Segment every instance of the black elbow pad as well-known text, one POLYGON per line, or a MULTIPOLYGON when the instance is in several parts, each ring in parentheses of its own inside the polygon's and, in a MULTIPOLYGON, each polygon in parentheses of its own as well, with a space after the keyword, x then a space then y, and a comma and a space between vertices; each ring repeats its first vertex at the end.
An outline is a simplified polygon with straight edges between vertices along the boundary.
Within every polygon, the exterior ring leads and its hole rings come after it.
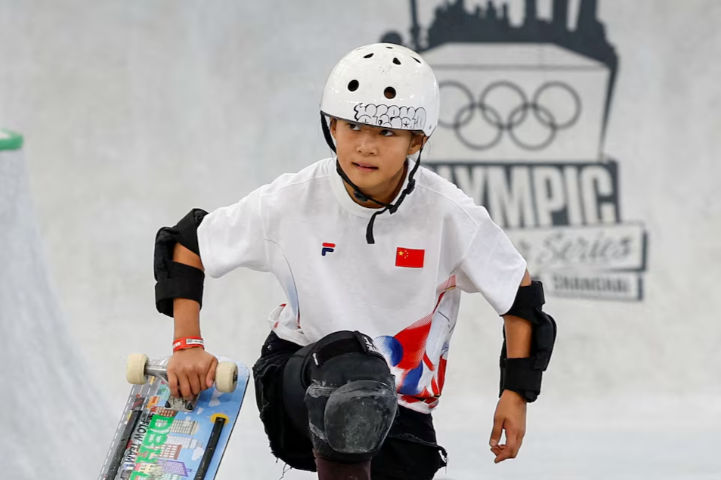
POLYGON ((531 348, 530 358, 508 359, 506 349, 505 328, 500 360, 501 377, 500 382, 500 394, 506 389, 515 391, 521 395, 529 402, 535 401, 540 392, 542 377, 542 372, 546 370, 550 361, 557 333, 557 327, 554 318, 541 310, 545 301, 542 284, 538 281, 533 281, 530 286, 520 287, 511 309, 505 315, 513 315, 529 321, 532 327, 531 348))
POLYGON ((197 236, 197 230, 207 212, 200 209, 193 209, 173 227, 164 227, 159 230, 156 235, 154 255, 154 267, 156 307, 159 312, 172 317, 173 313, 173 299, 178 298, 186 298, 197 301, 202 307, 202 300, 204 277, 204 272, 194 267, 173 261, 173 252, 176 244, 179 243, 190 250, 199 255, 199 250, 197 236))

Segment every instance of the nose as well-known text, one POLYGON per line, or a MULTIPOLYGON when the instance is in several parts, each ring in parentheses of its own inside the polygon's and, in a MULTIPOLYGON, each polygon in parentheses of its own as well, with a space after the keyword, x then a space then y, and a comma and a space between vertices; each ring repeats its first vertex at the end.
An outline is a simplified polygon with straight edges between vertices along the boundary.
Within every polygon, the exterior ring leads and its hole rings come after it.
POLYGON ((357 144, 356 149, 359 154, 366 156, 377 155, 378 151, 377 134, 374 134, 375 132, 363 129, 359 134, 357 140, 357 144))

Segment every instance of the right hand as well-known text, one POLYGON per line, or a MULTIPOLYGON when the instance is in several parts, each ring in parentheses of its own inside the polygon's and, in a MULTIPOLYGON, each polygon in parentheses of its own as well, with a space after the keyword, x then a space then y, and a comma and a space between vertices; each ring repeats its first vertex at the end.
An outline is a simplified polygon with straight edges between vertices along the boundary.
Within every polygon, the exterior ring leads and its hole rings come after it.
POLYGON ((167 369, 168 381, 172 396, 179 398, 180 396, 186 400, 190 401, 203 390, 212 387, 218 362, 216 357, 201 348, 189 348, 191 349, 179 350, 173 354, 168 363, 167 369))

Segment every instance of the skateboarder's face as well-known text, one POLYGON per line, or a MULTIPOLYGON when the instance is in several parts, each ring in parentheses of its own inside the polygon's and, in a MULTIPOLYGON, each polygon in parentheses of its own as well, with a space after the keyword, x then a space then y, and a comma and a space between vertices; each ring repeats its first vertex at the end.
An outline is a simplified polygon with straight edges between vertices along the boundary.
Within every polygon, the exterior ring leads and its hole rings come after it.
MULTIPOLYGON (((364 193, 382 202, 391 202, 400 189, 405 174, 405 159, 419 150, 423 142, 423 136, 406 130, 400 130, 355 123, 339 119, 332 119, 330 129, 335 139, 339 163, 346 174, 364 193)), ((362 203, 351 194, 352 198, 358 203, 368 206, 377 207, 375 203, 362 203)), ((352 187, 346 185, 347 190, 352 193, 352 187)))

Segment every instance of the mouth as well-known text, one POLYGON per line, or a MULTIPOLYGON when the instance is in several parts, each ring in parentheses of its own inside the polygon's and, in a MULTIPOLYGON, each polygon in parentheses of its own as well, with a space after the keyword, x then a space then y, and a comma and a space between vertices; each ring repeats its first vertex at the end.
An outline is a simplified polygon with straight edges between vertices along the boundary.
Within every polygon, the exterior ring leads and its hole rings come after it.
POLYGON ((373 171, 378 169, 378 167, 367 163, 352 162, 352 165, 357 168, 363 171, 373 171))

